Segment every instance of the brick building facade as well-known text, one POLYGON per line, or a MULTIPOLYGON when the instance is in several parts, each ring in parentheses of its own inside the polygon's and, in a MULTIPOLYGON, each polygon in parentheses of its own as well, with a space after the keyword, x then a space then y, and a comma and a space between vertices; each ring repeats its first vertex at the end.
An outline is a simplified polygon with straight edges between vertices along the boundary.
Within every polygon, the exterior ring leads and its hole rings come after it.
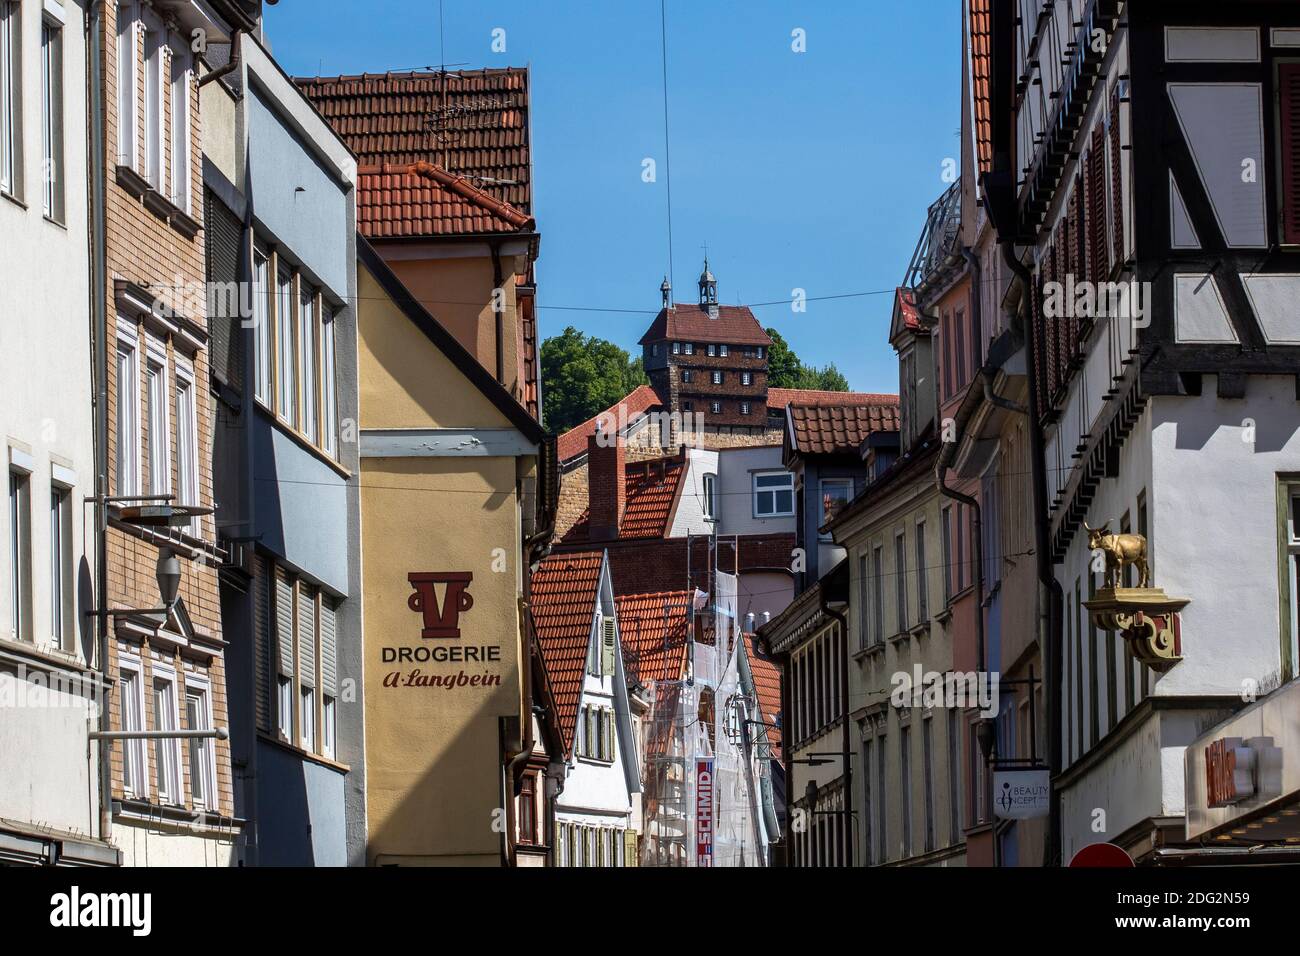
POLYGON ((697 304, 671 303, 671 288, 666 281, 663 287, 663 307, 639 343, 643 348, 643 361, 650 383, 672 413, 693 413, 702 417, 704 432, 763 432, 767 427, 767 396, 768 356, 771 340, 748 307, 718 305, 716 279, 709 270, 707 260, 698 282, 699 300, 697 304))
MULTIPOLYGON (((108 662, 111 725, 114 730, 204 730, 228 726, 211 461, 214 407, 210 390, 206 307, 199 96, 199 56, 191 52, 191 31, 202 27, 212 39, 229 32, 222 23, 198 22, 188 5, 109 3, 101 35, 104 69, 106 252, 107 477, 106 590, 101 603, 109 609, 108 662), (181 574, 177 604, 164 615, 156 572, 161 549, 170 549, 179 559, 181 574), (188 522, 143 515, 170 505, 198 509, 188 522)), ((236 834, 228 742, 210 738, 120 741, 111 757, 114 841, 123 851, 125 863, 224 864, 230 859, 236 834)))

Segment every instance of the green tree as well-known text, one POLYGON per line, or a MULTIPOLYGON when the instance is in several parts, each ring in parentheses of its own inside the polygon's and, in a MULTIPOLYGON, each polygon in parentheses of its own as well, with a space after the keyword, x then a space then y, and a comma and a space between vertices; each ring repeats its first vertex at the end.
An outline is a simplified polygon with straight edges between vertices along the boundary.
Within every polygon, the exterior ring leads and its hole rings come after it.
POLYGON ((802 388, 801 377, 802 365, 798 357, 789 347, 783 338, 775 328, 766 328, 766 332, 771 339, 772 343, 768 351, 768 387, 785 388, 802 388))
POLYGON ((833 362, 822 368, 804 364, 775 328, 766 328, 766 332, 773 342, 768 351, 768 387, 834 391, 849 391, 849 383, 833 362))
POLYGON ((631 361, 628 352, 608 341, 584 334, 570 326, 559 335, 544 340, 541 351, 541 366, 544 424, 552 432, 561 433, 610 407, 646 380, 641 358, 631 361))

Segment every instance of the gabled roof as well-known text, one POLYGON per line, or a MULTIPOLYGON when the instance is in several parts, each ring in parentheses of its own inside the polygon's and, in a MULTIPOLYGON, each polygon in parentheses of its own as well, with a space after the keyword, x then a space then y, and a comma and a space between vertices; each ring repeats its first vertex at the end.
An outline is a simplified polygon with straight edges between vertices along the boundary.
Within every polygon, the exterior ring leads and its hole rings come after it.
POLYGON ((603 549, 547 556, 533 573, 530 582, 530 605, 533 624, 558 715, 566 757, 572 753, 602 570, 605 564, 603 549))
POLYGON ((619 581, 614 580, 614 588, 625 671, 630 681, 634 680, 645 686, 657 681, 682 679, 686 663, 688 609, 693 595, 692 591, 668 591, 618 595, 619 581))
POLYGON ((745 644, 761 715, 766 727, 760 730, 760 735, 765 734, 773 756, 779 759, 781 755, 782 734, 780 725, 782 712, 781 673, 779 667, 764 654, 755 634, 746 634, 745 644))
POLYGON ((394 303, 429 339, 493 404, 529 441, 541 445, 548 438, 541 426, 501 383, 496 380, 414 297, 365 237, 357 234, 357 256, 361 263, 376 279, 394 303))
MULTIPOLYGON (((622 539, 664 538, 670 529, 674 508, 686 469, 686 463, 683 454, 626 464, 624 484, 626 497, 624 512, 618 535, 622 539)), ((587 541, 589 533, 589 509, 586 509, 563 538, 564 543, 587 541)))
POLYGON ((560 435, 557 441, 558 458, 563 463, 586 453, 588 438, 595 433, 597 423, 602 420, 614 425, 619 423, 619 405, 625 406, 625 419, 630 423, 643 414, 664 407, 661 398, 650 385, 641 385, 607 409, 560 435))
POLYGON ((827 404, 807 405, 790 404, 787 409, 788 434, 792 450, 802 454, 857 454, 863 442, 872 433, 899 430, 899 408, 897 396, 892 396, 892 401, 866 404, 831 405, 827 404))
POLYGON ((527 67, 459 71, 427 71, 294 79, 301 89, 357 156, 360 165, 406 164, 420 160, 435 163, 453 175, 459 175, 525 214, 532 214, 529 119, 529 73, 527 67))
POLYGON ((779 388, 769 388, 767 402, 769 409, 783 410, 789 404, 806 405, 859 405, 885 404, 898 401, 898 396, 890 394, 779 388))
POLYGON ((658 341, 669 340, 769 346, 771 340, 749 308, 745 306, 718 305, 718 318, 711 318, 706 307, 696 304, 677 303, 670 309, 661 309, 649 328, 637 343, 643 345, 658 341))
POLYGON ((409 164, 389 164, 366 166, 357 169, 357 229, 372 239, 431 236, 530 233, 536 228, 532 217, 493 196, 464 177, 453 174, 434 164, 421 161, 409 164))

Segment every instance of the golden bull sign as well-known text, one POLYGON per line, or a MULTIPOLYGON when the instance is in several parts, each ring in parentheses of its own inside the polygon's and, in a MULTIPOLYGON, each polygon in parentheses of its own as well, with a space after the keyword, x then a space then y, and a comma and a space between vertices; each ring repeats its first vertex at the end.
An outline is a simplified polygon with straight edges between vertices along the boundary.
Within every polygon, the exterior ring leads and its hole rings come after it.
POLYGON ((408 607, 423 616, 422 639, 456 639, 460 638, 459 615, 472 609, 474 599, 467 589, 473 578, 472 572, 460 572, 412 572, 408 574, 408 581, 415 590, 408 598, 408 607), (440 584, 445 585, 445 594, 440 608, 435 587, 440 584))

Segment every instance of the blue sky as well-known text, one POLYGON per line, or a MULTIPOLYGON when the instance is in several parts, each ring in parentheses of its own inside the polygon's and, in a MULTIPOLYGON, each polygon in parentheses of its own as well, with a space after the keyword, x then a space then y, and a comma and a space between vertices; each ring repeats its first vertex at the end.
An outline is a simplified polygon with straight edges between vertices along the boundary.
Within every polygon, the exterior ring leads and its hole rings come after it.
MULTIPOLYGON (((787 301, 796 287, 812 298, 894 288, 900 281, 924 221, 925 208, 943 191, 943 160, 959 155, 960 3, 956 0, 838 0, 814 3, 807 0, 667 0, 669 138, 671 150, 674 287, 678 300, 693 301, 705 242, 723 303, 787 301), (791 50, 794 29, 806 31, 806 53, 791 50)), ((631 350, 654 315, 668 256, 659 0, 444 0, 445 61, 467 67, 531 66, 535 213, 542 237, 537 279, 542 335, 553 336, 569 324, 631 350), (643 159, 657 162, 657 182, 642 182, 643 159), (492 52, 493 30, 505 29, 505 53, 492 52), (577 311, 570 308, 646 311, 577 311)), ((267 33, 277 60, 293 75, 373 73, 439 63, 438 0, 285 0, 266 11, 267 33)), ((896 360, 887 341, 889 294, 809 302, 803 314, 781 304, 754 308, 761 323, 776 327, 807 363, 835 362, 856 390, 897 391, 896 360)))

